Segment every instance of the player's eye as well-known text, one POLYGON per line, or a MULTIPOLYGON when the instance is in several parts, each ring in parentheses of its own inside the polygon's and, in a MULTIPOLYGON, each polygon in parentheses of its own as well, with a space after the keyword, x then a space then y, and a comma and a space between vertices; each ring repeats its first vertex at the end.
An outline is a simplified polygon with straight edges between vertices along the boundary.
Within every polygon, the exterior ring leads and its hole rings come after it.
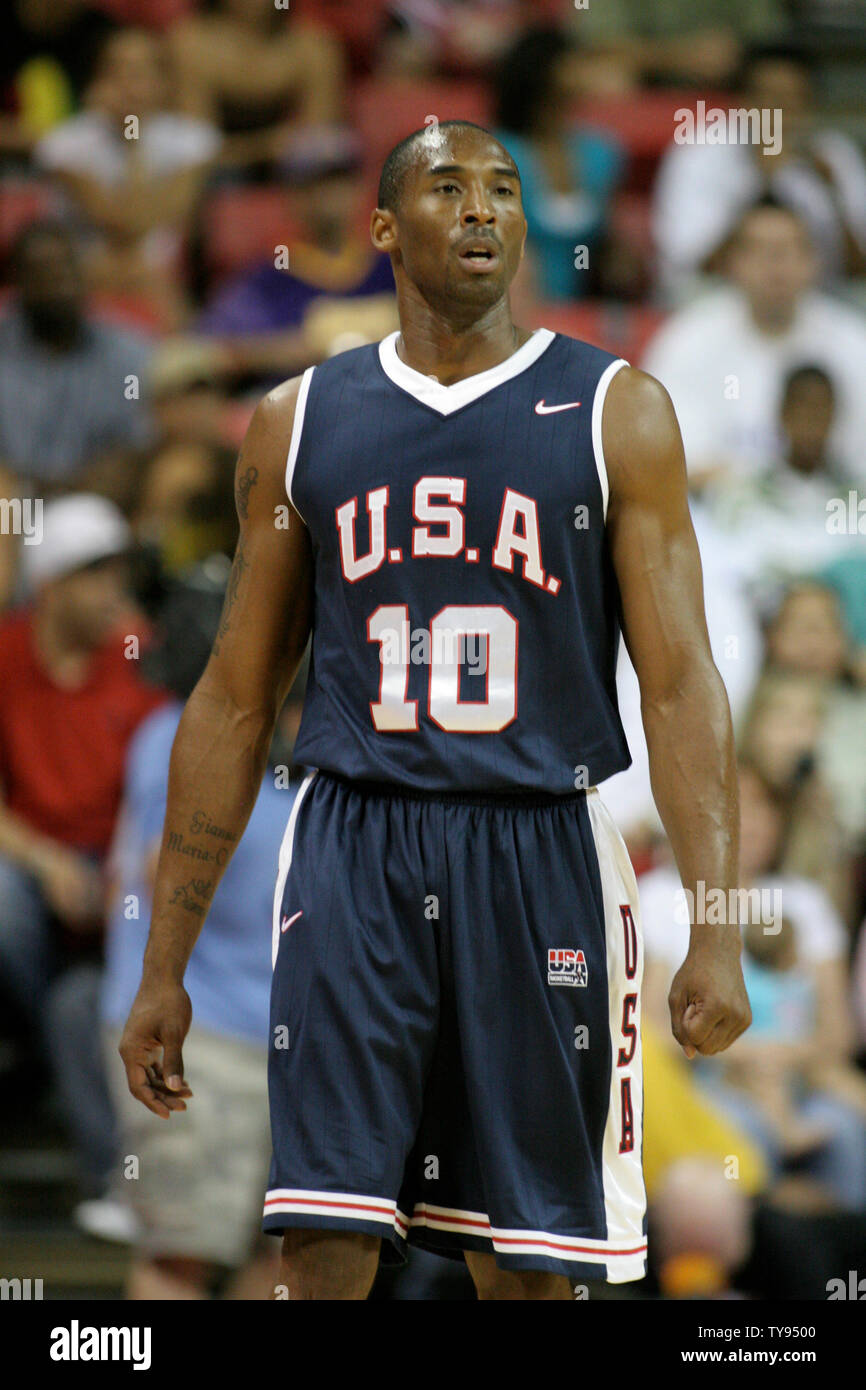
POLYGON ((437 186, 437 191, 443 191, 458 190, 458 186, 453 183, 443 183, 437 186))
POLYGON ((501 185, 495 190, 498 195, 504 194, 511 196, 513 195, 513 190, 510 186, 506 185, 501 185))

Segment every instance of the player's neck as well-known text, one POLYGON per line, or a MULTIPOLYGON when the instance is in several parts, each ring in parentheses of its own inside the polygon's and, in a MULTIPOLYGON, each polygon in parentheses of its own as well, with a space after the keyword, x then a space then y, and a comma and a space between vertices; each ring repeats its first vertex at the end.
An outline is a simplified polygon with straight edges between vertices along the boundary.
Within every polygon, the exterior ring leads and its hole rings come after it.
POLYGON ((458 326, 446 320, 425 304, 421 312, 414 304, 410 306, 401 305, 401 330, 396 347, 399 358, 416 371, 433 377, 443 385, 449 385, 493 368, 513 355, 531 335, 528 331, 517 327, 512 323, 508 301, 504 301, 474 323, 458 326))

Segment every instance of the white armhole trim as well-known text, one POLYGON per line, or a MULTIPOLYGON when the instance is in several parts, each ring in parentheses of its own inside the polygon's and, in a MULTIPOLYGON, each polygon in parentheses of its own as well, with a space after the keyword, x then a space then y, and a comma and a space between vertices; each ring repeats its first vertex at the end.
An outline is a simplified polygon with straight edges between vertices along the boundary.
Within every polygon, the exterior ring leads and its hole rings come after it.
POLYGON ((286 466, 285 481, 286 493, 293 507, 297 510, 292 495, 292 482, 301 440, 307 401, 311 380, 315 367, 309 367, 303 374, 297 397, 292 432, 286 466))
POLYGON ((599 378, 594 395, 591 420, 591 429, 594 457, 602 493, 604 519, 606 520, 609 496, 609 488, 607 470, 603 452, 602 431, 603 406, 609 385, 614 376, 622 367, 631 365, 626 359, 617 359, 608 366, 599 378))

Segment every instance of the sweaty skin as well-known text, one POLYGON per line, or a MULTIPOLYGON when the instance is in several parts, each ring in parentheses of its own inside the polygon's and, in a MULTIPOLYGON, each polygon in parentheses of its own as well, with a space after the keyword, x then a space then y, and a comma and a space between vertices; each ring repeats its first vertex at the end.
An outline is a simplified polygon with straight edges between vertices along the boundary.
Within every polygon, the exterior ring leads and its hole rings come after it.
MULTIPOLYGON (((142 981, 120 1045, 132 1094, 160 1117, 185 1108, 191 1092, 183 1076, 182 1045, 192 1019, 183 973, 216 886, 248 820, 261 782, 273 724, 300 662, 310 630, 312 571, 310 539, 303 523, 286 501, 284 471, 300 378, 272 390, 256 409, 238 463, 236 482, 240 536, 218 636, 205 672, 185 708, 172 753, 167 812, 142 981)), ((688 508, 682 443, 670 400, 658 381, 625 367, 611 381, 603 414, 603 447, 611 485, 607 528, 622 599, 622 629, 639 678, 654 794, 686 888, 736 887, 738 813, 731 720, 724 688, 711 656, 703 608, 700 562, 688 508)), ((401 324, 398 353, 410 366, 448 385, 507 359, 530 335, 512 324, 507 292, 523 255, 526 232, 517 171, 503 147, 485 132, 465 127, 440 130, 418 142, 397 209, 375 209, 371 223, 372 244, 392 257, 401 324), (465 256, 475 244, 495 253, 483 266, 465 256)), ((694 926, 689 951, 669 995, 673 1032, 688 1056, 720 1052, 748 1027, 750 1014, 741 971, 739 927, 694 926)), ((284 1237, 282 1276, 291 1297, 365 1298, 375 1275, 377 1242, 339 1232, 295 1232, 284 1237), (331 1259, 336 1249, 356 1253, 331 1259)), ((493 1256, 476 1254, 466 1258, 481 1298, 558 1298, 571 1296, 566 1278, 533 1271, 518 1275, 497 1269, 493 1256)))

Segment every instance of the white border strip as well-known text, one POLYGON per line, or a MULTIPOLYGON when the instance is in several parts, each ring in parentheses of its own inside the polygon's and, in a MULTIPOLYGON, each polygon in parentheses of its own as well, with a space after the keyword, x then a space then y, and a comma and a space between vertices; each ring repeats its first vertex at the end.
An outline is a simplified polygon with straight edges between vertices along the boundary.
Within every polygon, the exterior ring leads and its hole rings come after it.
POLYGON ((286 882, 292 860, 295 826, 301 803, 318 770, 314 768, 306 777, 297 792, 290 813, 279 852, 278 869, 274 898, 272 926, 272 970, 275 966, 278 952, 280 934, 279 913, 286 882))
MULTIPOLYGON (((264 1216, 276 1213, 295 1213, 376 1221, 397 1229, 400 1235, 405 1233, 400 1227, 395 1200, 390 1199, 332 1192, 326 1193, 300 1189, 274 1189, 267 1192, 264 1208, 264 1216)), ((408 1230, 408 1225, 403 1217, 402 1223, 408 1230)))
POLYGON ((285 478, 285 486, 288 497, 293 507, 297 510, 292 495, 291 488, 300 445, 308 395, 312 378, 315 367, 308 367, 303 374, 298 392, 295 409, 291 439, 287 459, 285 478))
POLYGON ((643 946, 637 882, 625 844, 601 796, 596 796, 587 805, 602 887, 608 977, 611 1072, 607 1119, 603 1138, 602 1173, 608 1238, 617 1246, 636 1245, 644 1238, 642 1234, 647 1202, 642 1164, 643 1114, 643 1082, 641 1036, 641 992, 643 968, 643 946), (630 1017, 636 1029, 635 1051, 626 1069, 617 1065, 618 1052, 624 1041, 620 1033, 624 999, 627 993, 637 993, 637 1006, 630 1017), (630 1077, 634 1130, 632 1150, 620 1154, 621 1096, 620 1085, 622 1076, 630 1077), (635 925, 638 958, 634 978, 627 979, 625 967, 625 941, 620 905, 630 905, 635 925))
POLYGON ((609 1241, 526 1230, 493 1228, 485 1214, 422 1204, 416 1204, 411 1219, 400 1211, 393 1200, 379 1197, 298 1189, 273 1189, 267 1192, 264 1215, 297 1213, 316 1216, 373 1221, 393 1228, 404 1240, 411 1226, 421 1226, 457 1235, 470 1235, 490 1241, 494 1251, 504 1254, 529 1254, 581 1264, 606 1265, 608 1282, 617 1283, 644 1277, 647 1242, 641 1233, 633 1243, 618 1246, 609 1241))
POLYGON ((603 499, 603 514, 606 521, 609 496, 609 485, 602 440, 602 420, 604 403, 608 388, 613 377, 622 367, 631 365, 626 359, 620 358, 609 364, 600 377, 595 390, 592 409, 591 428, 593 451, 603 499))

